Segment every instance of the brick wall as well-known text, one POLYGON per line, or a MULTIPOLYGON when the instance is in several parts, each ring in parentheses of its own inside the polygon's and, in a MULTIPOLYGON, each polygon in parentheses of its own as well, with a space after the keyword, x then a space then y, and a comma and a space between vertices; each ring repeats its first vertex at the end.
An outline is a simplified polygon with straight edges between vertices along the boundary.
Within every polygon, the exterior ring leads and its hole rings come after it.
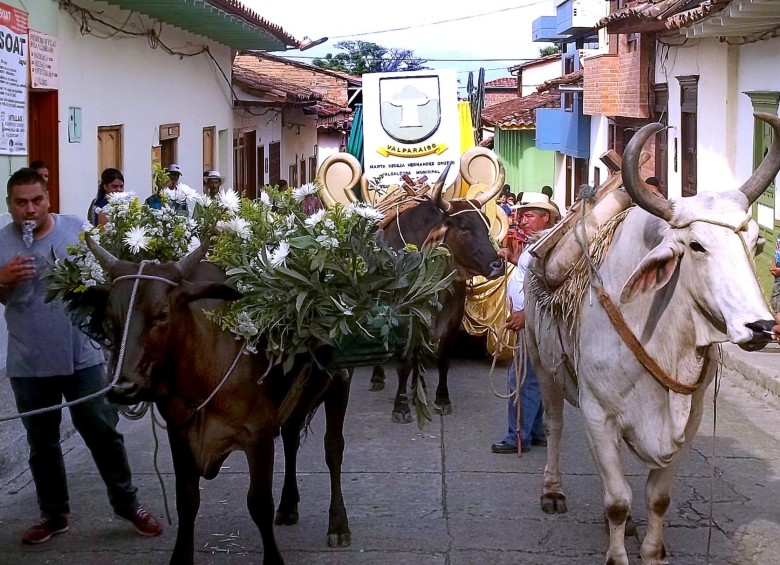
POLYGON ((617 114, 619 105, 619 72, 618 68, 619 60, 616 55, 604 54, 586 58, 583 63, 584 71, 583 92, 583 112, 587 115, 604 115, 613 116, 617 114))
POLYGON ((516 90, 512 89, 511 90, 505 89, 494 91, 488 91, 486 88, 485 99, 485 107, 491 106, 498 103, 516 99, 517 95, 516 90))
POLYGON ((618 54, 604 54, 588 58, 583 62, 584 70, 584 105, 583 110, 586 115, 597 115, 618 116, 634 118, 646 118, 650 116, 648 98, 651 67, 651 42, 649 37, 635 35, 635 41, 629 50, 629 36, 624 34, 617 37, 618 45, 618 54))

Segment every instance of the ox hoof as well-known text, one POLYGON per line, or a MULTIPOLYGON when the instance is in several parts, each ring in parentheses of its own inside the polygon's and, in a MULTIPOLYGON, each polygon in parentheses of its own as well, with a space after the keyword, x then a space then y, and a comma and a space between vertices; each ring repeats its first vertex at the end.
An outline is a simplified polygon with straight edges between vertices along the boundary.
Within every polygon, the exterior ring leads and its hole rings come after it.
POLYGON ((551 492, 553 493, 548 493, 542 494, 540 501, 542 512, 549 514, 562 514, 568 511, 566 502, 566 498, 564 494, 551 492))
POLYGON ((442 415, 452 415, 452 405, 449 401, 445 403, 435 403, 434 406, 436 412, 442 415))
POLYGON ((393 423, 407 424, 412 422, 411 412, 398 412, 394 411, 392 414, 392 419, 393 423))
POLYGON ((612 555, 608 552, 605 564, 608 565, 630 565, 626 552, 621 555, 612 555))
POLYGON ((370 384, 369 391, 372 392, 378 392, 384 390, 385 387, 384 382, 377 382, 371 381, 370 384))
POLYGON ((298 523, 299 519, 299 513, 296 511, 286 511, 278 510, 276 513, 274 523, 277 525, 293 525, 298 523))
POLYGON ((351 545, 351 532, 341 533, 342 534, 332 533, 328 533, 328 543, 327 541, 329 547, 347 547, 351 545))

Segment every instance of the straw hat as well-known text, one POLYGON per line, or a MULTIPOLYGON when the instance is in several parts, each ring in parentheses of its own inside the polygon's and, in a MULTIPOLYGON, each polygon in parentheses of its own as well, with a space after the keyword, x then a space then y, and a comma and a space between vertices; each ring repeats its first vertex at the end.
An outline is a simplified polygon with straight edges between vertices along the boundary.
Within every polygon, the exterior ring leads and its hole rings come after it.
POLYGON ((520 203, 510 206, 510 209, 515 210, 540 209, 550 212, 552 221, 557 221, 560 217, 560 212, 555 203, 551 201, 547 195, 535 192, 524 192, 520 203))

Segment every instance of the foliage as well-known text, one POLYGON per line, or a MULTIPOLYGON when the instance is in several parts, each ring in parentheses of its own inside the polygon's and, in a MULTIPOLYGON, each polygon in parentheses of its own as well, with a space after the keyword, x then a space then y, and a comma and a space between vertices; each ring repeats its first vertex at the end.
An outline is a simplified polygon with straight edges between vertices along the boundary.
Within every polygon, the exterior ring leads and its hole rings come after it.
POLYGON ((314 65, 323 68, 345 72, 354 76, 360 76, 366 73, 409 71, 428 69, 426 60, 415 57, 412 50, 396 48, 386 48, 375 43, 357 40, 337 42, 333 46, 347 53, 328 54, 323 58, 317 58, 312 61, 314 65))
POLYGON ((155 194, 163 190, 167 185, 169 181, 169 178, 165 169, 158 163, 152 163, 152 194, 155 194))
MULTIPOLYGON (((87 232, 115 257, 136 262, 144 259, 177 260, 200 244, 198 236, 216 233, 209 259, 222 268, 229 282, 245 296, 221 311, 206 313, 213 321, 247 343, 248 351, 263 351, 273 363, 282 363, 287 371, 298 353, 312 353, 323 365, 348 367, 386 361, 395 353, 415 354, 419 360, 434 351, 433 322, 454 276, 448 250, 441 248, 423 252, 410 248, 396 252, 380 239, 376 223, 383 215, 365 203, 319 211, 306 217, 300 204, 319 190, 313 183, 288 192, 266 187, 258 200, 240 199, 233 190, 221 191, 216 198, 164 189, 160 211, 141 205, 132 193, 113 193, 105 210, 109 221, 103 229, 85 225, 87 232), (196 202, 193 220, 177 213, 172 204, 188 196, 196 202)), ((108 278, 82 240, 81 244, 70 249, 71 256, 57 259, 49 278, 49 299, 64 299, 76 321, 98 338, 101 330, 83 298, 87 288, 106 282, 108 278)))
POLYGON ((561 53, 560 47, 556 45, 552 45, 547 47, 541 48, 539 50, 540 57, 544 57, 555 54, 561 53))

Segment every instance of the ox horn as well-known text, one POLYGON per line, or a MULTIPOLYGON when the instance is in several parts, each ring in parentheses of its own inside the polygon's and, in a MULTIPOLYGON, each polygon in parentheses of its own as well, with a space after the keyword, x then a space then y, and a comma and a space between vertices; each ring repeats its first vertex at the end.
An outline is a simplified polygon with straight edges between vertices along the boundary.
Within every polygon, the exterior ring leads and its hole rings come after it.
POLYGON ((118 259, 93 240, 87 233, 85 236, 85 242, 90 251, 91 251, 100 265, 104 270, 109 271, 115 266, 118 261, 118 259))
POLYGON ((647 140, 666 127, 662 124, 655 122, 643 126, 631 139, 625 149, 622 159, 621 173, 625 188, 629 195, 636 204, 648 212, 667 221, 671 219, 673 214, 672 203, 665 198, 657 196, 647 190, 640 176, 639 165, 640 153, 647 140))
POLYGON ((497 176, 493 184, 485 191, 477 195, 475 199, 479 204, 481 208, 489 201, 497 196, 502 189, 505 181, 505 169, 501 159, 497 157, 498 171, 497 176))
POLYGON ((182 274, 186 278, 192 269, 204 259, 209 249, 211 236, 210 234, 206 234, 203 241, 198 247, 185 256, 178 260, 175 265, 182 274))
POLYGON ((770 125, 774 130, 774 140, 771 147, 762 162, 752 175, 739 189, 748 199, 749 205, 755 202, 759 196, 763 193, 776 176, 780 170, 780 117, 766 113, 755 113, 754 116, 770 125))
POLYGON ((447 212, 451 209, 451 204, 441 196, 446 179, 452 163, 448 163, 433 187, 431 194, 431 199, 442 211, 447 212))

